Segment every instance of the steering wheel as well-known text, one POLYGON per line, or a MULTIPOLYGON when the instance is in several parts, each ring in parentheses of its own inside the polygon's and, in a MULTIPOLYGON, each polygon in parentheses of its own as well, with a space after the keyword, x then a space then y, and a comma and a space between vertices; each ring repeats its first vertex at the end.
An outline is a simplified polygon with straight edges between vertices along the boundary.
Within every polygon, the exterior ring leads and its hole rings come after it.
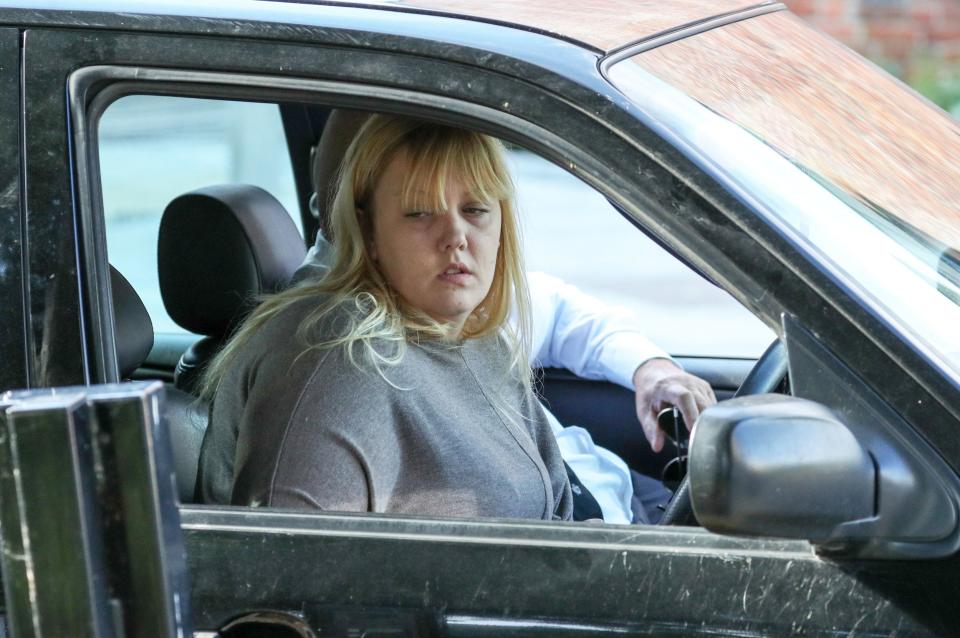
MULTIPOLYGON (((787 372, 787 355, 785 347, 780 339, 776 339, 763 353, 735 393, 734 398, 738 397, 772 392, 781 384, 787 372)), ((663 525, 696 525, 697 521, 692 508, 689 489, 689 476, 685 475, 681 481, 658 524, 663 525)))

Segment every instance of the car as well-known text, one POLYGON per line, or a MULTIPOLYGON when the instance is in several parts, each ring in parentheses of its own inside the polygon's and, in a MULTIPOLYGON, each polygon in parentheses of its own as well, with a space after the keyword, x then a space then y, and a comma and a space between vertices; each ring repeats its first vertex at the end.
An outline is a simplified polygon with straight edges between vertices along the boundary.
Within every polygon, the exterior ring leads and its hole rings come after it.
MULTIPOLYGON (((13 635, 251 635, 268 630, 304 636, 855 635, 950 635, 958 633, 960 463, 960 215, 960 128, 948 116, 860 57, 806 26, 779 3, 602 0, 577 9, 544 2, 405 0, 399 2, 255 1, 144 2, 0 0, 0 321, 0 469, 0 512, 6 628, 13 635), (749 357, 677 356, 685 366, 711 382, 723 402, 703 414, 689 445, 690 474, 667 511, 668 526, 635 526, 298 512, 191 503, 206 406, 193 395, 196 373, 256 295, 281 286, 303 257, 320 221, 310 213, 310 150, 333 112, 345 109, 402 113, 491 133, 519 150, 519 157, 573 177, 608 209, 570 213, 567 230, 550 236, 551 217, 527 239, 568 264, 571 278, 603 260, 611 237, 649 238, 673 264, 750 312, 777 341, 749 357), (170 198, 152 170, 133 168, 147 154, 168 172, 187 175, 235 160, 205 134, 260 134, 252 149, 285 173, 283 191, 217 180, 170 198), (263 107, 277 118, 269 129, 252 115, 225 121, 225 103, 263 107), (622 225, 587 248, 604 215, 622 225), (145 130, 160 118, 167 128, 145 152, 145 130), (144 208, 150 220, 124 226, 144 208)), ((543 374, 543 396, 563 422, 582 424, 639 470, 657 476, 676 452, 653 455, 638 429, 630 391, 550 369, 543 374)), ((616 267, 621 297, 677 295, 670 282, 641 285, 645 264, 636 254, 616 267)), ((705 314, 692 334, 718 343, 740 322, 705 314)), ((683 325, 697 310, 698 292, 690 309, 664 306, 667 324, 683 325)))

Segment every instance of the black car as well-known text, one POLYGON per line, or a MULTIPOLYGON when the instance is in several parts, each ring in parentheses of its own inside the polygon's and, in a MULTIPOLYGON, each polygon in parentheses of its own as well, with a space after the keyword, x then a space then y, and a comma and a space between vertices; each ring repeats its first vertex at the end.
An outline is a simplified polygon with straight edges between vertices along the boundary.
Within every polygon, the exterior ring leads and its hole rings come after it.
MULTIPOLYGON (((779 3, 601 1, 580 9, 543 2, 198 2, 144 3, 0 1, 0 315, 0 389, 0 498, 6 631, 15 636, 297 635, 305 636, 846 635, 959 635, 960 429, 960 128, 942 112, 842 46, 807 28, 779 3), (724 290, 777 336, 759 358, 683 350, 676 359, 711 383, 720 399, 740 395, 704 413, 690 443, 689 472, 660 527, 273 511, 192 503, 197 459, 208 407, 195 396, 196 373, 257 295, 283 285, 304 256, 321 221, 311 212, 310 152, 337 109, 403 113, 495 134, 528 159, 576 179, 606 210, 570 211, 567 230, 551 238, 549 220, 528 238, 582 273, 604 257, 587 237, 610 217, 629 238, 648 237, 707 288, 724 290), (286 181, 284 193, 233 182, 230 171, 173 199, 159 181, 236 160, 204 135, 242 130, 260 135, 249 154, 268 153, 286 181), (275 120, 224 119, 224 105, 252 105, 275 120), (149 150, 141 144, 158 120, 166 123, 149 150), (135 168, 146 154, 164 173, 135 168)), ((549 369, 543 375, 543 396, 562 422, 581 424, 640 471, 658 477, 676 452, 652 453, 641 435, 630 391, 549 369)), ((643 284, 644 262, 621 263, 612 289, 627 298, 677 295, 669 284, 643 284)), ((706 314, 697 338, 720 342, 740 324, 706 314)))

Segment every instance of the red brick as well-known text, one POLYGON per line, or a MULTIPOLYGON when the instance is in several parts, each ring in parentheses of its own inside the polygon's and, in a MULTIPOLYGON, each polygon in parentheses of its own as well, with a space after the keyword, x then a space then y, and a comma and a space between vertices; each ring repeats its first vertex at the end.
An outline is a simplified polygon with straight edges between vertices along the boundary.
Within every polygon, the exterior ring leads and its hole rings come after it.
POLYGON ((942 19, 949 21, 955 21, 960 20, 960 3, 956 0, 941 0, 938 4, 938 6, 942 19))
POLYGON ((909 68, 911 61, 918 56, 936 59, 956 60, 960 54, 960 0, 784 0, 792 11, 823 32, 867 55, 904 68, 909 68))
POLYGON ((861 2, 860 7, 860 16, 867 20, 886 20, 900 18, 905 15, 905 11, 902 6, 895 4, 870 4, 861 2))
POLYGON ((852 46, 856 37, 854 29, 848 24, 819 24, 818 27, 830 36, 850 46, 852 46))
POLYGON ((884 43, 881 47, 883 57, 897 62, 903 66, 907 66, 909 60, 915 55, 915 47, 907 43, 884 43))
POLYGON ((829 19, 834 19, 842 17, 850 13, 849 3, 840 1, 830 1, 819 4, 819 15, 829 19))
POLYGON ((931 41, 936 42, 960 41, 960 24, 939 22, 934 24, 930 27, 928 36, 931 41))
POLYGON ((807 18, 814 14, 815 10, 815 5, 813 0, 788 0, 787 5, 790 10, 801 17, 807 18))
POLYGON ((907 21, 898 20, 896 21, 886 21, 869 23, 867 30, 868 37, 872 40, 878 40, 886 42, 908 42, 912 43, 916 38, 916 29, 907 21))
POLYGON ((907 18, 912 25, 920 32, 926 32, 934 24, 940 20, 940 13, 926 8, 922 9, 914 9, 909 12, 907 18))

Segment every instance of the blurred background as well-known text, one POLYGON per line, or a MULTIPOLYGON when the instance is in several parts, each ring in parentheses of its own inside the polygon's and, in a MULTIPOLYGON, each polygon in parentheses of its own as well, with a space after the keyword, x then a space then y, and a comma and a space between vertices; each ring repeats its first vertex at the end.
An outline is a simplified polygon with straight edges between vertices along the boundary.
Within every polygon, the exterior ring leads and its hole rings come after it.
POLYGON ((960 119, 960 0, 784 0, 789 9, 813 26, 840 41, 902 80, 955 117, 960 119))

